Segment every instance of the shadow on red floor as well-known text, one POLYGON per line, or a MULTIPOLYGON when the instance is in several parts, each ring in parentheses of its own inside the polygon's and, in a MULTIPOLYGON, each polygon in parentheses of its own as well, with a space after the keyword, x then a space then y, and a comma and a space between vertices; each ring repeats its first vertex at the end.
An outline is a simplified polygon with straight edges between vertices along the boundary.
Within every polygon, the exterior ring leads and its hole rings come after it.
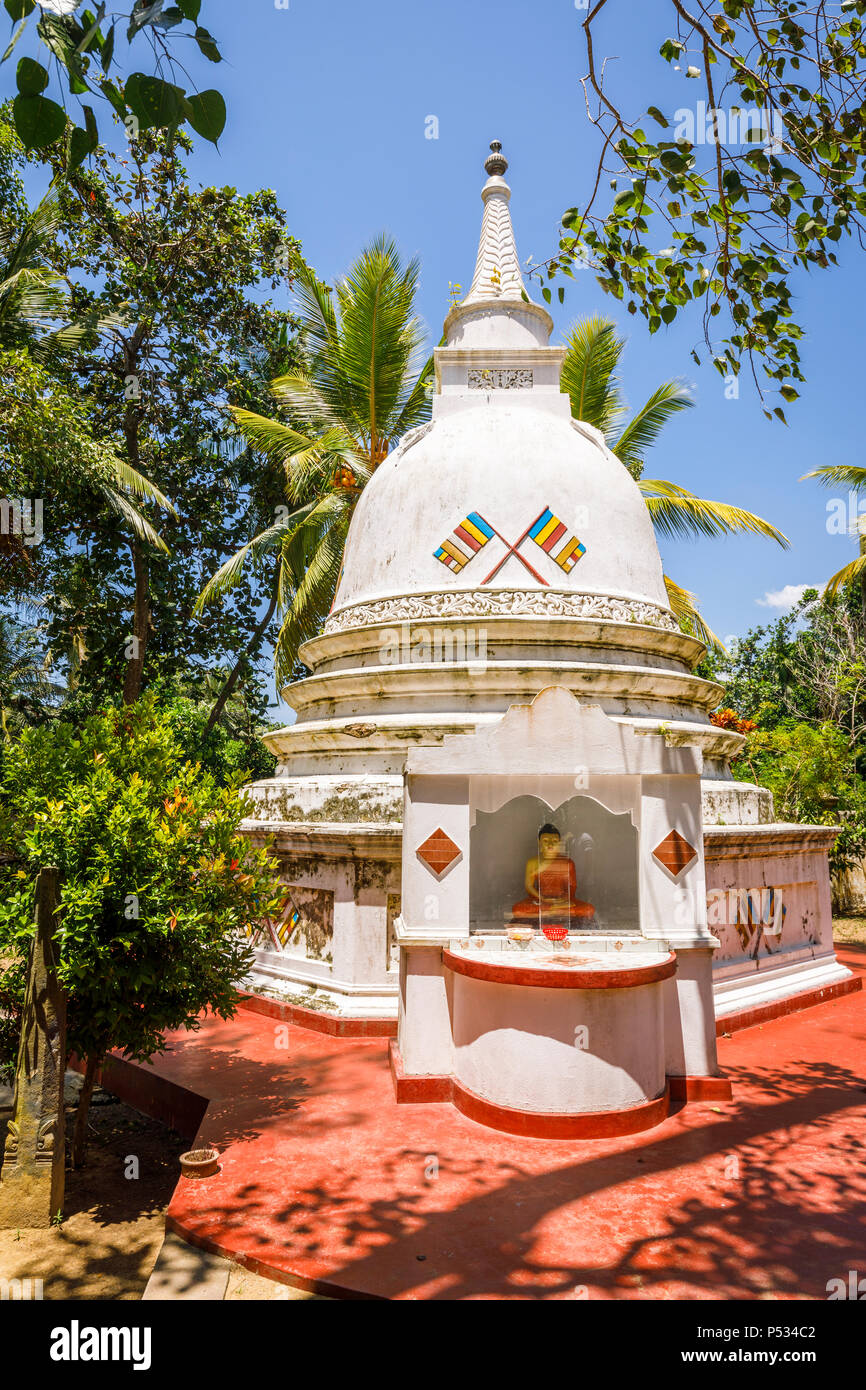
MULTIPOLYGON (((401 1299, 824 1299, 828 1281, 864 1267, 866 1204, 866 996, 860 992, 719 1040, 720 1061, 734 1082, 734 1101, 682 1106, 657 1128, 631 1138, 582 1142, 521 1139, 485 1129, 445 1105, 395 1105, 385 1041, 329 1038, 242 1009, 231 1024, 208 1020, 199 1034, 183 1034, 154 1066, 161 1077, 211 1100, 198 1134, 221 1150, 221 1171, 213 1179, 178 1182, 167 1223, 185 1238, 289 1283, 350 1297, 401 1299)), ((838 953, 854 969, 866 967, 866 950, 852 947, 838 953)))

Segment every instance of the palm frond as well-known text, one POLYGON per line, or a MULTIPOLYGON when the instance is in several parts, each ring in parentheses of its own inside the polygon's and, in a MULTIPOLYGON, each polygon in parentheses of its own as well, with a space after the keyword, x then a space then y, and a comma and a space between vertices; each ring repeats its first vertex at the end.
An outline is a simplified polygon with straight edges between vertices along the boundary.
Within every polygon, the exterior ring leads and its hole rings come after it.
POLYGON ((251 540, 226 561, 207 583, 196 601, 194 611, 198 616, 209 605, 221 599, 239 583, 247 563, 253 564, 265 554, 282 548, 286 537, 291 535, 313 510, 315 504, 311 503, 286 516, 279 518, 276 522, 251 540))
POLYGON ((567 349, 561 373, 561 388, 570 397, 572 417, 596 427, 606 436, 617 427, 625 412, 617 369, 625 344, 623 338, 617 336, 615 322, 599 315, 578 320, 566 336, 567 349))
POLYGON ((837 572, 827 583, 824 590, 824 595, 829 598, 834 597, 840 588, 844 588, 856 581, 862 583, 866 580, 866 551, 854 560, 837 572))
POLYGON ((168 554, 168 547, 149 521, 125 495, 107 484, 97 482, 96 487, 111 509, 124 520, 138 538, 156 549, 168 554))
POLYGON ((690 539, 740 533, 752 533, 774 540, 784 548, 790 545, 788 538, 770 523, 748 511, 731 505, 699 498, 686 489, 666 480, 639 479, 637 484, 645 500, 654 525, 661 535, 671 538, 690 539))
POLYGON ((698 609, 696 595, 675 583, 669 576, 663 575, 669 603, 672 611, 678 622, 685 626, 690 633, 704 643, 706 647, 722 655, 726 654, 726 650, 722 642, 703 619, 698 609))
POLYGON ((823 486, 847 486, 856 491, 866 490, 866 467, 859 467, 851 465, 826 465, 807 473, 799 480, 817 479, 823 486))
POLYGON ((110 462, 112 473, 112 482, 115 487, 122 488, 141 500, 155 503, 171 515, 176 516, 176 509, 155 484, 117 455, 112 455, 110 462))
POLYGON ((633 416, 615 442, 608 440, 610 449, 631 471, 643 465, 646 452, 656 441, 663 428, 674 415, 695 405, 693 399, 687 387, 674 381, 662 383, 653 393, 641 409, 633 416))
POLYGON ((350 517, 348 509, 343 509, 319 534, 315 548, 307 563, 303 574, 285 613, 276 644, 275 657, 275 676, 278 690, 290 677, 298 658, 298 649, 303 642, 316 635, 330 607, 339 576, 350 517))

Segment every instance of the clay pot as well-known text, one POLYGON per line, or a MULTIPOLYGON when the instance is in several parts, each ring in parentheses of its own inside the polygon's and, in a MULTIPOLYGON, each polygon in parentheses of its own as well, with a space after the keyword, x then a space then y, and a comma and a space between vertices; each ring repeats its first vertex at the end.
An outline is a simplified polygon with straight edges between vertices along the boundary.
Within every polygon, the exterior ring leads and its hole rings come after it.
POLYGON ((208 1147, 188 1151, 180 1156, 180 1162, 182 1175, 188 1178, 202 1178, 212 1176, 218 1172, 218 1150, 208 1147))

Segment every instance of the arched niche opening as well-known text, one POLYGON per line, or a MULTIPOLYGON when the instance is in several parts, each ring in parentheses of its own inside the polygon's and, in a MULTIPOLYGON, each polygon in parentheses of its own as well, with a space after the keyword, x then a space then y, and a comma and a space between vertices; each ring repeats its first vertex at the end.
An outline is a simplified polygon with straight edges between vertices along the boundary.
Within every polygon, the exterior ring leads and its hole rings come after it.
POLYGON ((547 802, 536 796, 525 794, 514 797, 493 812, 477 811, 470 833, 470 930, 474 932, 502 932, 512 920, 514 905, 528 898, 525 880, 527 861, 538 855, 538 833, 547 823, 555 826, 561 837, 561 855, 575 864, 577 897, 595 907, 594 919, 572 929, 629 933, 640 932, 638 848, 638 833, 629 811, 615 813, 590 796, 575 795, 553 810, 547 802))

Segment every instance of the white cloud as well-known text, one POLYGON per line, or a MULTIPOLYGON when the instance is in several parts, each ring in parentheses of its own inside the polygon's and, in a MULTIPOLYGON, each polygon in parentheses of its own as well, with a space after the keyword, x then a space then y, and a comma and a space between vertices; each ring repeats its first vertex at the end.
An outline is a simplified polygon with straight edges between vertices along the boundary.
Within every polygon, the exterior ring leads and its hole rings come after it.
POLYGON ((801 599, 808 589, 820 587, 813 584, 806 584, 796 585, 788 584, 778 591, 767 591, 763 597, 755 600, 758 605, 783 611, 791 610, 801 599))

